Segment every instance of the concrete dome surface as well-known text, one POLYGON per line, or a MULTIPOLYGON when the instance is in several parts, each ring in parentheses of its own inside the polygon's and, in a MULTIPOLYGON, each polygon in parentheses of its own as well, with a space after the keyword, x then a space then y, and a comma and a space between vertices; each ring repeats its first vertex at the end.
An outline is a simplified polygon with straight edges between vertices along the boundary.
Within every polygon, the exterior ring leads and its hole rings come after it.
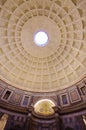
POLYGON ((35 92, 49 92, 60 90, 66 88, 80 80, 80 79, 86 75, 86 0, 29 0, 0 0, 0 78, 5 81, 11 85, 23 90, 35 92), (48 44, 44 46, 37 46, 34 42, 34 35, 40 31, 45 32, 48 36, 48 44))

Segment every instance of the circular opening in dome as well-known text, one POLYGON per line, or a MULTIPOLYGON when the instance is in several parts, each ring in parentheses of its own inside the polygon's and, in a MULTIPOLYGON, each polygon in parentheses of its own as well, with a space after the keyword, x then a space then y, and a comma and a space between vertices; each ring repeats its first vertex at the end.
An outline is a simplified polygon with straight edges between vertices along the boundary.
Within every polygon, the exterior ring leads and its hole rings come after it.
POLYGON ((38 46, 45 46, 48 42, 48 36, 45 32, 41 31, 39 32, 37 32, 34 37, 35 44, 38 46))

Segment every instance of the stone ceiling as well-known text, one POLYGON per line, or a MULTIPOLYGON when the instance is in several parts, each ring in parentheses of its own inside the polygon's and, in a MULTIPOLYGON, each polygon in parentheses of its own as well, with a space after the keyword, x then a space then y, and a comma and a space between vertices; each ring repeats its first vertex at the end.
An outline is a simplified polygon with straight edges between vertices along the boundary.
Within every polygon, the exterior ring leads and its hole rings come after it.
POLYGON ((23 90, 35 92, 44 92, 55 91, 60 90, 66 88, 80 80, 86 73, 86 0, 0 0, 0 78, 14 86, 23 90), (42 47, 35 45, 34 40, 34 34, 41 30, 48 34, 49 38, 48 44, 46 46, 42 47))

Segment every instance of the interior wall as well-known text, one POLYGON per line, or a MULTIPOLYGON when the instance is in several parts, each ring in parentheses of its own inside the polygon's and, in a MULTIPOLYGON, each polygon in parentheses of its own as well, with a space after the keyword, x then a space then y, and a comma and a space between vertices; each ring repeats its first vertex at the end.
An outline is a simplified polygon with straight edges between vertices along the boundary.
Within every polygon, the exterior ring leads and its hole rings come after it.
POLYGON ((63 126, 62 124, 62 130, 66 130, 67 128, 68 127, 72 128, 74 130, 85 130, 86 128, 86 121, 85 123, 86 119, 86 110, 82 111, 84 110, 76 112, 75 113, 67 114, 61 116, 63 126), (85 117, 85 121, 84 119, 85 117))
MULTIPOLYGON (((16 113, 15 114, 11 112, 11 113, 10 115, 8 111, 8 116, 9 116, 5 127, 4 130, 85 130, 86 128, 86 110, 81 110, 83 111, 78 111, 73 113, 61 115, 60 113, 59 116, 52 118, 51 117, 44 119, 44 117, 36 116, 34 116, 30 113, 29 113, 26 115, 24 115, 16 113)), ((1 113, 0 115, 2 115, 5 113, 1 112, 0 112, 1 113)), ((7 114, 7 111, 6 112, 7 114)))

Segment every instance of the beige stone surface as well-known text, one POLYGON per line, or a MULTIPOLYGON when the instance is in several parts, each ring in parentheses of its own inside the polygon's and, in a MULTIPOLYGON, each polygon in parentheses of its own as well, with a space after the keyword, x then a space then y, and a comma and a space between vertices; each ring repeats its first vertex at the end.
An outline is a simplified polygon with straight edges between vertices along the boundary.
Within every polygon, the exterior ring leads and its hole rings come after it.
POLYGON ((44 92, 55 91, 63 89, 73 84, 81 79, 86 73, 86 0, 4 0, 0 0, 0 78, 11 84, 11 85, 24 90, 36 92, 44 92), (49 40, 47 45, 43 47, 36 46, 34 42, 34 36, 36 32, 42 30, 48 34, 49 40))

